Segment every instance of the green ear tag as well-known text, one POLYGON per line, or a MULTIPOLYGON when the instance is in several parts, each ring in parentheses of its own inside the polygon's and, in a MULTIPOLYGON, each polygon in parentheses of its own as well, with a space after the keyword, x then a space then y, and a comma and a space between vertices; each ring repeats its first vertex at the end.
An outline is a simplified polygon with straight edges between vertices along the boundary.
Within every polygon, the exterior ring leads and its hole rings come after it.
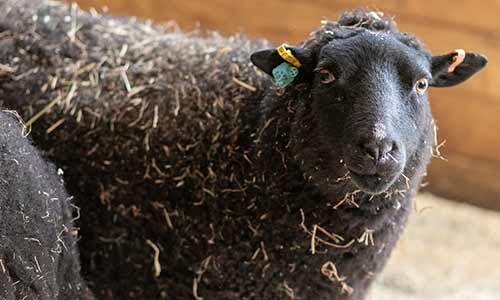
POLYGON ((272 70, 272 74, 275 82, 279 87, 283 88, 291 84, 299 72, 297 68, 286 62, 284 62, 272 70))

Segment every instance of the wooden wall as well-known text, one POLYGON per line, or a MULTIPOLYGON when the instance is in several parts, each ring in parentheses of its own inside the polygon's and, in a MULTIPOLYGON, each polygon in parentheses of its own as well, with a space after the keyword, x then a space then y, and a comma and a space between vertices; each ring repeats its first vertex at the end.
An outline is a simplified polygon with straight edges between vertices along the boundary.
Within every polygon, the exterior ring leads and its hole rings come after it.
POLYGON ((428 2, 413 0, 361 1, 339 0, 253 0, 249 1, 213 0, 78 0, 79 4, 84 8, 94 7, 99 9, 106 5, 112 14, 133 15, 158 21, 175 20, 185 29, 193 29, 198 22, 202 28, 215 29, 224 33, 244 32, 253 37, 265 37, 277 43, 286 41, 292 43, 301 41, 313 29, 319 26, 321 19, 335 19, 343 10, 359 7, 375 8, 395 16, 401 30, 412 32, 421 38, 434 53, 444 53, 456 48, 481 52, 489 56, 490 62, 488 68, 462 86, 448 89, 436 89, 431 91, 431 101, 439 129, 439 137, 448 141, 442 151, 449 161, 433 160, 429 174, 430 187, 435 193, 487 207, 500 209, 500 23, 498 15, 500 11, 500 0, 477 1, 451 0, 428 2))

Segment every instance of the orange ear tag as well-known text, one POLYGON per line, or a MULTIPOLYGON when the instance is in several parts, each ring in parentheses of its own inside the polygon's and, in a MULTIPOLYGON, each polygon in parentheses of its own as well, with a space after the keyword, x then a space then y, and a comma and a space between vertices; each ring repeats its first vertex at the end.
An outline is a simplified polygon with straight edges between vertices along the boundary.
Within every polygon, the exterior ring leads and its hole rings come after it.
POLYGON ((455 51, 456 55, 453 57, 453 61, 451 65, 450 65, 448 69, 448 73, 450 73, 454 72, 454 71, 458 65, 459 65, 464 61, 465 55, 465 51, 462 49, 456 49, 455 51))

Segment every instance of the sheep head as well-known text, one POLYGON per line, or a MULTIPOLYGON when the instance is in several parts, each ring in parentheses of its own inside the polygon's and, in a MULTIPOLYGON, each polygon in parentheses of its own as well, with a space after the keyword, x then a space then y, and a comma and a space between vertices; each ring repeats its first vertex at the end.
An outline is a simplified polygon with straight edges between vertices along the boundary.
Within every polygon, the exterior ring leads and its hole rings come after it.
MULTIPOLYGON (((327 24, 300 47, 286 47, 300 63, 297 75, 286 90, 293 90, 300 86, 308 92, 300 99, 290 134, 292 139, 295 159, 301 164, 307 178, 327 189, 347 177, 352 189, 358 189, 371 194, 378 194, 386 191, 399 179, 406 175, 413 176, 412 169, 422 162, 427 164, 434 140, 434 124, 428 101, 428 86, 442 87, 456 85, 466 80, 486 65, 487 60, 483 55, 459 50, 440 56, 432 56, 417 39, 405 33, 396 32, 391 21, 379 19, 379 26, 370 28, 339 22, 327 24)), ((255 52, 250 59, 258 68, 271 75, 276 67, 286 61, 274 48, 255 52)))

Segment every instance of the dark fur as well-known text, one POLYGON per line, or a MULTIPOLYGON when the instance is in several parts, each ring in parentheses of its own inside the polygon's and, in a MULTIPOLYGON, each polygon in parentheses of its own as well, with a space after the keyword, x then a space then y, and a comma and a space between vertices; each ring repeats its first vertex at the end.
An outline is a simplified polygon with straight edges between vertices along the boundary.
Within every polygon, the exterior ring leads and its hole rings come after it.
POLYGON ((72 224, 72 199, 65 191, 62 179, 56 175, 56 171, 52 165, 46 163, 22 133, 22 128, 12 113, 0 112, 0 300, 27 299, 51 300, 84 299, 92 299, 80 274, 80 268, 72 224))
MULTIPOLYGON (((274 132, 285 134, 278 147, 291 158, 289 166, 281 166, 277 162, 271 168, 276 174, 285 173, 285 168, 294 170, 277 185, 276 190, 286 190, 291 184, 296 191, 288 202, 290 207, 304 210, 309 225, 318 224, 350 240, 361 237, 366 229, 372 230, 376 246, 367 246, 359 242, 345 250, 329 249, 327 257, 311 256, 307 263, 318 269, 328 260, 334 262, 340 274, 347 277, 347 282, 355 291, 350 296, 337 285, 328 284, 321 276, 300 278, 302 286, 311 286, 310 290, 297 294, 305 299, 364 299, 367 288, 376 274, 380 272, 400 234, 411 210, 411 198, 416 191, 431 155, 434 138, 433 132, 434 126, 427 100, 418 98, 412 93, 413 83, 421 74, 417 68, 428 69, 430 55, 424 52, 416 39, 392 31, 392 23, 377 23, 377 29, 347 28, 330 22, 300 49, 311 58, 312 66, 303 66, 311 71, 319 66, 331 69, 337 78, 334 87, 322 85, 314 72, 299 80, 298 84, 287 89, 284 96, 270 98, 263 102, 264 110, 269 112, 263 121, 277 117, 277 121, 267 131, 265 149, 271 149, 266 166, 280 160, 274 150, 268 146, 275 142, 274 132), (354 196, 359 208, 346 203, 337 208, 332 209, 345 195, 360 189, 350 180, 341 180, 350 173, 346 168, 346 161, 359 162, 363 155, 356 151, 358 137, 365 135, 370 136, 377 122, 386 122, 404 145, 406 150, 399 158, 404 164, 401 169, 409 180, 407 187, 406 178, 400 175, 377 195, 361 192, 354 196), (411 76, 409 87, 401 81, 400 75, 411 76), (316 197, 310 197, 315 194, 313 186, 320 190, 316 197), (401 60, 396 68, 393 63, 397 59, 401 60), (318 210, 321 203, 327 204, 325 208, 318 210)), ((356 18, 350 19, 353 15, 346 15, 340 22, 357 24, 365 21, 366 15, 358 14, 356 18)))
MULTIPOLYGON (((274 89, 270 80, 250 66, 249 55, 268 45, 237 37, 226 39, 216 35, 205 37, 167 34, 157 29, 142 30, 142 25, 126 20, 114 22, 128 33, 126 37, 110 32, 107 18, 97 18, 81 13, 77 23, 83 26, 78 33, 81 49, 64 40, 71 24, 62 21, 66 13, 64 8, 52 5, 36 8, 26 1, 21 5, 0 18, 0 26, 13 33, 1 41, 2 63, 12 63, 21 73, 37 67, 37 73, 29 73, 21 79, 10 77, 1 79, 0 102, 29 116, 43 108, 48 99, 67 94, 68 86, 58 85, 52 90, 41 91, 50 74, 71 81, 87 80, 87 73, 76 74, 67 66, 98 64, 104 55, 114 58, 124 43, 134 45, 150 38, 147 50, 131 47, 123 59, 131 65, 127 77, 137 86, 143 85, 148 88, 134 97, 143 98, 146 108, 131 107, 119 73, 112 72, 115 60, 110 59, 96 71, 101 79, 101 86, 81 85, 68 107, 64 102, 38 120, 33 129, 33 138, 64 171, 69 190, 76 195, 82 208, 82 258, 84 272, 98 296, 104 299, 191 299, 194 280, 198 280, 197 293, 206 299, 281 299, 287 296, 297 299, 363 299, 375 275, 381 271, 403 228, 411 208, 411 197, 416 192, 430 157, 433 143, 433 122, 426 96, 417 96, 412 89, 418 77, 444 73, 453 55, 433 60, 417 39, 396 31, 393 21, 365 12, 346 14, 337 22, 328 23, 313 34, 302 46, 292 48, 304 65, 296 82, 282 93, 274 89), (353 197, 359 208, 347 202, 333 209, 347 194, 358 190, 358 183, 346 178, 346 163, 367 171, 370 163, 359 151, 359 139, 370 138, 376 124, 382 122, 398 146, 398 164, 385 164, 384 172, 392 176, 384 188, 375 183, 369 192, 359 192, 353 197), (313 231, 314 224, 342 236, 344 245, 353 240, 352 246, 340 249, 316 242, 316 254, 311 254, 311 236, 303 230, 313 231), (354 293, 347 294, 339 282, 330 280, 320 271, 327 262, 333 263, 354 293), (338 78, 335 84, 327 87, 318 83, 317 64, 331 67, 338 78), (152 256, 146 238, 160 246, 161 277, 152 278, 152 256), (367 230, 373 231, 374 245, 366 245, 359 240, 367 230), (66 119, 63 125, 48 136, 44 131, 61 118, 66 119), (258 88, 251 92, 234 83, 233 76, 258 88), (32 21, 32 14, 51 15, 51 22, 32 21), (151 125, 155 105, 162 115, 156 128, 151 125), (170 212, 174 228, 165 224, 164 211, 170 212), (78 120, 74 115, 83 110, 83 117, 78 120)), ((481 67, 482 57, 469 54, 467 67, 430 82, 437 86, 465 80, 481 67)), ((272 48, 252 57, 265 73, 281 61, 272 48)), ((323 240, 333 241, 318 231, 323 240)))
MULTIPOLYGON (((286 137, 280 142, 282 153, 288 153, 300 167, 296 178, 287 177, 282 188, 289 182, 296 182, 301 175, 310 185, 318 187, 325 201, 340 199, 356 190, 355 200, 360 208, 345 205, 335 210, 325 210, 315 222, 326 226, 342 236, 360 237, 365 229, 374 229, 375 247, 360 245, 332 254, 331 258, 355 291, 351 296, 343 295, 338 289, 330 293, 318 288, 316 293, 306 294, 305 299, 364 299, 365 293, 375 274, 380 272, 406 222, 411 206, 411 198, 416 192, 432 153, 434 141, 434 124, 426 94, 420 96, 415 90, 415 83, 421 78, 427 78, 432 86, 451 86, 466 80, 486 64, 486 59, 479 54, 467 53, 466 60, 454 73, 449 74, 445 71, 450 64, 453 54, 433 58, 416 37, 396 31, 393 21, 373 12, 356 11, 344 14, 337 23, 328 22, 300 47, 289 47, 303 64, 300 70, 301 74, 282 97, 274 97, 263 102, 264 111, 269 111, 264 120, 277 117, 277 126, 273 126, 267 131, 286 133, 286 137), (383 133, 394 146, 391 157, 373 163, 373 158, 366 155, 364 145, 371 143, 381 143, 375 138, 379 131, 378 127, 383 127, 383 133), (337 78, 334 83, 325 85, 320 82, 319 69, 329 69, 337 78), (371 175, 369 179, 357 179, 352 170, 371 175), (287 112, 283 111, 283 103, 288 103, 287 112), (351 180, 341 180, 347 177, 351 180)), ((276 59, 276 50, 270 49, 255 53, 252 59, 257 66, 267 73, 284 60, 276 59)), ((270 136, 267 145, 272 144, 276 137, 270 136)), ((278 156, 270 160, 278 161, 278 156)))

